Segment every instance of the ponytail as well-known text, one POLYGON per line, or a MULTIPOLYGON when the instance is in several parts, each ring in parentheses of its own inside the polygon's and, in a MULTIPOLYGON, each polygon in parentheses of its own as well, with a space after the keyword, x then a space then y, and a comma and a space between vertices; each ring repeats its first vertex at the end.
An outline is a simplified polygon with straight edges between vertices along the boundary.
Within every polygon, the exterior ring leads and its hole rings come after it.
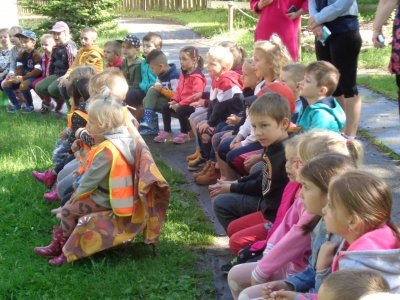
POLYGON ((363 157, 363 152, 361 143, 353 139, 347 139, 346 142, 346 146, 351 157, 356 165, 358 166, 362 163, 363 157))

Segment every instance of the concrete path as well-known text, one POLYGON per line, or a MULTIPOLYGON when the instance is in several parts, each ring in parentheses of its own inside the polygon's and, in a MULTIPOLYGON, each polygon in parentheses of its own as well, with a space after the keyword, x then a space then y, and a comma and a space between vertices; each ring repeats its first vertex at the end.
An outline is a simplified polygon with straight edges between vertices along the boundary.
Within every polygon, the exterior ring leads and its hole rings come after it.
MULTIPOLYGON (((194 150, 194 144, 178 145, 167 144, 163 145, 153 143, 151 139, 147 139, 150 147, 156 147, 169 165, 185 174, 190 189, 199 194, 199 203, 214 226, 217 238, 217 243, 211 250, 210 263, 214 276, 218 299, 231 299, 225 277, 219 270, 220 266, 230 258, 227 248, 227 239, 222 228, 215 219, 212 209, 207 188, 194 184, 191 174, 187 171, 185 162, 183 158, 194 150)), ((168 21, 151 19, 120 19, 119 26, 140 37, 151 31, 159 33, 163 39, 163 50, 168 56, 170 61, 179 65, 179 49, 189 44, 199 48, 201 55, 205 58, 209 47, 214 45, 219 41, 202 38, 192 31, 184 26, 172 23, 168 21)), ((363 101, 361 127, 367 130, 371 135, 396 152, 400 154, 400 125, 396 103, 364 88, 359 88, 363 101)), ((366 140, 362 138, 365 148, 365 168, 383 178, 391 185, 395 201, 393 215, 394 221, 400 225, 400 187, 397 182, 400 177, 400 167, 377 148, 366 140)), ((178 122, 172 124, 175 132, 178 128, 178 122)))

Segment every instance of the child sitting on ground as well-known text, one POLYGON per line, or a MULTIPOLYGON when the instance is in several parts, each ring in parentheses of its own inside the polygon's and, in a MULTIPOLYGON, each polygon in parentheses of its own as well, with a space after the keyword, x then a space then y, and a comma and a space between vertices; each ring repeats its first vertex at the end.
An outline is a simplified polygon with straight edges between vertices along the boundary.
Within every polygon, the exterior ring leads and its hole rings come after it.
POLYGON ((300 95, 304 97, 308 102, 308 106, 302 108, 298 115, 296 125, 301 127, 305 131, 317 128, 322 129, 326 129, 338 132, 341 132, 346 122, 346 117, 344 112, 340 105, 332 95, 336 89, 340 75, 335 66, 328 62, 324 61, 318 61, 309 64, 306 68, 304 78, 300 85, 300 95))
POLYGON ((141 129, 140 134, 143 135, 157 135, 159 130, 158 123, 158 119, 156 111, 160 112, 165 104, 169 102, 172 96, 176 91, 180 75, 179 71, 173 63, 169 64, 166 55, 160 50, 153 50, 147 55, 146 60, 152 71, 158 78, 158 80, 148 92, 143 100, 144 112, 143 120, 140 124, 141 129))
POLYGON ((195 110, 195 108, 189 104, 194 101, 189 98, 194 94, 202 93, 206 85, 206 79, 202 72, 204 62, 198 51, 195 47, 189 46, 180 50, 179 56, 181 67, 181 73, 176 92, 174 94, 168 103, 164 104, 162 111, 164 130, 159 132, 159 133, 154 139, 155 142, 163 142, 172 141, 176 144, 182 144, 190 140, 189 131, 190 130, 188 118, 195 110), (172 139, 171 121, 171 116, 176 116, 179 120, 181 133, 179 135, 172 139))
POLYGON ((48 247, 36 247, 34 252, 43 257, 54 257, 49 261, 50 265, 64 265, 67 261, 67 257, 63 254, 62 249, 68 238, 73 231, 79 218, 89 213, 103 211, 111 211, 119 216, 132 216, 133 212, 133 171, 135 147, 133 138, 124 125, 125 119, 123 107, 121 103, 111 98, 106 100, 102 97, 93 99, 88 108, 88 116, 90 124, 90 132, 94 136, 97 146, 88 153, 87 169, 80 181, 74 197, 61 209, 61 225, 53 228, 53 240, 48 247))
POLYGON ((10 63, 10 57, 12 45, 10 40, 9 31, 7 28, 4 28, 0 29, 0 41, 1 45, 0 54, 0 84, 7 75, 9 71, 10 63))
POLYGON ((121 68, 122 63, 121 50, 122 47, 121 42, 114 40, 110 40, 112 41, 107 41, 104 45, 104 57, 106 64, 106 68, 110 68, 114 67, 117 68, 121 68))
POLYGON ((21 42, 22 48, 25 50, 19 54, 17 58, 16 69, 15 76, 10 77, 3 82, 4 93, 8 96, 12 104, 9 108, 7 112, 14 113, 21 109, 21 104, 18 100, 13 90, 19 90, 22 94, 27 102, 26 106, 23 111, 25 113, 30 113, 34 111, 33 100, 31 92, 32 84, 42 74, 41 57, 39 53, 35 50, 36 38, 36 34, 29 30, 23 30, 21 33, 17 34, 21 42))

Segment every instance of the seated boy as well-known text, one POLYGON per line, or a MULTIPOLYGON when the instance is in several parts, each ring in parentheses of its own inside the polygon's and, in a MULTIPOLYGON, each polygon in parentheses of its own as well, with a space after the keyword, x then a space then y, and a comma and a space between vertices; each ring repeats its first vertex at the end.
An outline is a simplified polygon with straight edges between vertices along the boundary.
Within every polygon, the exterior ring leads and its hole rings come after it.
POLYGON ((107 41, 104 45, 104 58, 106 62, 106 68, 112 68, 110 67, 120 68, 122 63, 121 50, 121 41, 112 40, 111 41, 107 41))
POLYGON ((3 84, 4 93, 5 93, 12 103, 7 112, 14 113, 22 108, 16 97, 14 90, 19 90, 23 95, 27 103, 27 104, 23 111, 25 113, 30 113, 34 111, 33 100, 30 90, 32 87, 32 82, 42 75, 41 58, 39 52, 35 50, 36 38, 36 34, 29 30, 24 30, 17 35, 20 39, 23 50, 17 57, 16 64, 16 70, 15 75, 8 78, 3 84))
POLYGON ((158 78, 158 80, 148 92, 143 100, 144 112, 144 117, 140 125, 143 129, 139 132, 143 135, 157 135, 159 130, 158 123, 158 119, 156 111, 161 111, 165 103, 169 102, 170 99, 177 88, 180 75, 179 71, 173 63, 169 64, 166 55, 160 50, 155 49, 148 54, 146 60, 149 65, 151 70, 158 78))
POLYGON ((304 78, 300 85, 300 95, 304 97, 308 102, 308 106, 302 109, 299 113, 296 125, 301 127, 305 132, 315 128, 324 129, 341 132, 346 122, 346 117, 344 112, 340 105, 332 95, 336 89, 340 75, 335 66, 328 62, 324 61, 318 61, 309 64, 306 68, 304 78))

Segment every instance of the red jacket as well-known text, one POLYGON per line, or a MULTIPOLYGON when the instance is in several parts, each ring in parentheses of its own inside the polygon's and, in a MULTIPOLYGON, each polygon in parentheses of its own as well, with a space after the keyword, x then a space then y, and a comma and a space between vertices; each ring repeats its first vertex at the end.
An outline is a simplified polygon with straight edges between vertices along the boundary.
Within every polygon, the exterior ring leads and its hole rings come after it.
POLYGON ((183 71, 181 72, 176 92, 170 101, 174 100, 182 106, 185 105, 190 105, 191 102, 198 101, 196 100, 189 100, 188 98, 194 94, 201 92, 202 93, 206 86, 207 82, 205 77, 200 69, 195 69, 192 73, 188 74, 183 71))

